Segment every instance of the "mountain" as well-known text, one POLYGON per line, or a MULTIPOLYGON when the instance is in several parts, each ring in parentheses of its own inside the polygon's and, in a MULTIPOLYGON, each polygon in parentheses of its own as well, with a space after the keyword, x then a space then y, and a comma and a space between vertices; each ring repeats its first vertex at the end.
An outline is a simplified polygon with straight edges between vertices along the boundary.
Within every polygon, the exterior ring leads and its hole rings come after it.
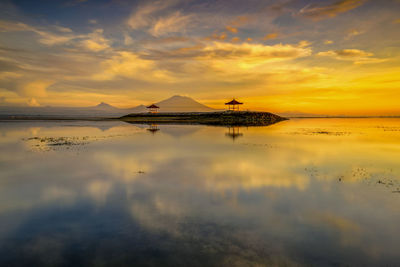
POLYGON ((115 107, 106 103, 102 102, 101 103, 95 106, 91 107, 88 108, 99 110, 115 110, 119 109, 115 107))
MULTIPOLYGON (((75 118, 91 117, 89 118, 108 117, 117 117, 133 113, 138 113, 147 112, 147 109, 145 105, 140 105, 135 107, 122 109, 103 102, 95 106, 87 107, 53 107, 49 106, 39 107, 12 107, 0 106, 0 116, 4 118, 19 116, 20 117, 50 117, 59 118, 61 117, 75 118)), ((206 112, 215 111, 215 110, 200 103, 188 97, 176 95, 155 104, 160 107, 160 112, 206 112)))
POLYGON ((211 108, 200 103, 196 101, 189 97, 176 95, 169 98, 159 102, 155 104, 160 107, 160 112, 209 112, 216 111, 215 109, 211 108))

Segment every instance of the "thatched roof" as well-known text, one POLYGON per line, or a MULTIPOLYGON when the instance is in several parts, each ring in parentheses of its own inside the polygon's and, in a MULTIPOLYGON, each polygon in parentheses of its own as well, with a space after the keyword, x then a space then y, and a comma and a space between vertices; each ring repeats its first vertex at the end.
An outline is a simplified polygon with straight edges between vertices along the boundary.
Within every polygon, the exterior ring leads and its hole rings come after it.
POLYGON ((147 108, 152 108, 150 109, 159 108, 159 107, 154 104, 151 105, 146 107, 147 108))
POLYGON ((232 101, 225 103, 225 105, 239 105, 243 104, 243 103, 236 101, 238 100, 233 99, 232 101))

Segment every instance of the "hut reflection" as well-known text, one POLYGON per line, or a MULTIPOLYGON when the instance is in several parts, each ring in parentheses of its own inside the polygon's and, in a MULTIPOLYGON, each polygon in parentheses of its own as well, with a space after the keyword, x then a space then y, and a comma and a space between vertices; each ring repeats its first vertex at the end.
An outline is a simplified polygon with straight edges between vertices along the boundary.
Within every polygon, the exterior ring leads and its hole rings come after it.
POLYGON ((238 126, 231 126, 233 127, 228 127, 228 132, 224 135, 232 139, 233 141, 238 138, 244 135, 241 133, 240 132, 240 127, 238 126))
POLYGON ((156 124, 150 124, 148 128, 147 127, 147 131, 152 132, 150 133, 154 134, 161 129, 157 127, 159 126, 156 124))

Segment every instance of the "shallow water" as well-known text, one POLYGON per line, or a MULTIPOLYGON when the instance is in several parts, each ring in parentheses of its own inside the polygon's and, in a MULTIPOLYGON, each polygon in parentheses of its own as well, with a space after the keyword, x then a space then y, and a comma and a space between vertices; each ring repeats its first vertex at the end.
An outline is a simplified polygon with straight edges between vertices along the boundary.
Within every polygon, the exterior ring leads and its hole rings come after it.
POLYGON ((293 119, 266 127, 232 128, 189 125, 134 125, 121 122, 84 122, 52 121, 0 122, 0 266, 130 266, 134 265, 205 266, 281 265, 286 266, 398 266, 400 259, 400 119, 293 119))

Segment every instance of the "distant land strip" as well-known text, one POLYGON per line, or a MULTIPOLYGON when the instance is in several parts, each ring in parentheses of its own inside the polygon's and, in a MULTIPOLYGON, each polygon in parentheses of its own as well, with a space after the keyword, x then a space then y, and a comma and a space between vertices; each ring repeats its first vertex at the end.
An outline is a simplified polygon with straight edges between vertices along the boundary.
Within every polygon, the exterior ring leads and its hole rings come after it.
POLYGON ((185 112, 163 113, 135 113, 120 117, 120 120, 131 123, 139 123, 148 124, 152 123, 163 124, 197 124, 210 125, 233 126, 263 126, 272 124, 288 119, 277 115, 266 112, 248 112, 250 111, 230 112, 225 111, 223 112, 185 112))

